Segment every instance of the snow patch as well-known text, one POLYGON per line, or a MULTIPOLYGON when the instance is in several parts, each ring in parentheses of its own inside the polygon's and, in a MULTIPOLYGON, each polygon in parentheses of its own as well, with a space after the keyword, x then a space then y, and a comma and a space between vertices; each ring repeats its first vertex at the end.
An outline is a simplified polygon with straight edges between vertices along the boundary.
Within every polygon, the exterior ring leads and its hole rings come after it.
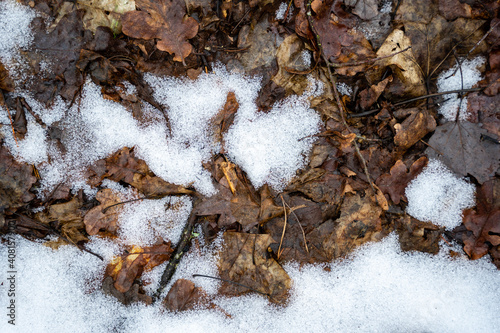
POLYGON ((418 176, 409 183, 405 191, 408 202, 407 213, 416 218, 422 221, 429 221, 435 224, 451 229, 462 223, 462 211, 475 205, 475 186, 457 177, 439 160, 431 159, 428 164, 418 176))
MULTIPOLYGON (((15 328, 4 320, 0 321, 0 331, 5 332, 31 331, 36 332, 161 332, 167 327, 170 332, 208 332, 343 332, 494 332, 500 325, 498 294, 500 276, 494 265, 483 259, 472 261, 416 252, 402 253, 396 235, 392 234, 380 242, 363 246, 348 259, 325 265, 310 265, 286 264, 285 268, 294 282, 290 301, 287 307, 277 307, 269 304, 264 297, 257 295, 229 298, 219 298, 214 301, 233 317, 228 319, 223 313, 212 310, 200 310, 176 313, 161 310, 160 303, 152 306, 137 304, 126 307, 118 303, 114 298, 103 295, 99 288, 105 266, 99 259, 72 246, 62 246, 56 251, 15 235, 17 260, 16 309, 18 315, 15 328)), ((6 294, 7 260, 0 260, 0 293, 6 294)), ((196 269, 196 260, 185 276, 180 270, 179 276, 187 277, 194 272, 210 275, 214 274, 203 263, 200 269, 196 269)), ((211 279, 190 278, 199 286, 211 279)), ((7 244, 1 243, 0 253, 7 253, 7 244)), ((194 246, 188 255, 196 257, 194 246)), ((155 275, 162 275, 160 268, 155 275)), ((215 286, 203 287, 209 289, 215 286)))
MULTIPOLYGON (((486 60, 482 57, 477 57, 471 60, 461 58, 459 61, 461 65, 457 64, 452 68, 440 74, 437 81, 438 92, 450 91, 464 89, 469 89, 482 79, 481 73, 478 69, 486 60)), ((439 113, 443 115, 446 120, 451 121, 455 121, 457 118, 457 111, 460 110, 458 119, 463 121, 468 119, 467 106, 467 98, 459 98, 457 94, 448 94, 443 96, 444 101, 439 109, 439 113)))

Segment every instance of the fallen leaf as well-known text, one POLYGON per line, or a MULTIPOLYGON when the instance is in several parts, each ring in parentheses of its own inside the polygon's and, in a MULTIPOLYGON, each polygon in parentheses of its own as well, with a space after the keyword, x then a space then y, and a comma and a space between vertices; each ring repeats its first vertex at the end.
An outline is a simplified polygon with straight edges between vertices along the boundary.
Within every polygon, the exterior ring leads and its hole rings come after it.
MULTIPOLYGON (((464 18, 459 18, 448 21, 440 15, 435 15, 438 11, 438 2, 433 0, 420 0, 418 1, 402 1, 395 16, 394 21, 398 23, 403 24, 405 33, 411 41, 412 49, 417 64, 421 65, 423 73, 431 73, 437 65, 446 57, 448 52, 456 46, 456 54, 467 54, 479 41, 484 35, 486 31, 480 28, 484 23, 484 21, 464 18)), ((488 47, 485 43, 479 43, 471 56, 487 51, 488 47)))
POLYGON ((136 6, 143 11, 133 11, 125 13, 122 20, 123 32, 127 35, 134 38, 151 39, 159 39, 156 46, 159 50, 168 52, 174 56, 174 61, 184 62, 184 60, 192 51, 192 46, 187 40, 195 37, 198 31, 198 23, 193 17, 184 17, 186 10, 185 2, 181 0, 161 0, 157 1, 143 0, 136 0, 136 6))
POLYGON ((259 225, 262 225, 272 219, 278 217, 282 216, 284 213, 284 207, 276 205, 270 191, 269 186, 266 184, 262 186, 260 193, 261 199, 259 217, 259 225))
MULTIPOLYGON (((368 72, 367 76, 370 82, 375 82, 379 81, 385 71, 385 67, 390 66, 394 74, 403 85, 403 90, 400 95, 411 96, 420 96, 426 94, 426 88, 422 72, 413 54, 412 48, 396 55, 379 60, 375 63, 378 67, 378 69, 368 72)), ((387 37, 385 41, 376 53, 376 57, 383 57, 388 56, 412 46, 410 39, 405 34, 402 29, 395 29, 387 37)))
POLYGON ((398 146, 401 151, 405 151, 411 147, 429 133, 436 129, 436 121, 426 108, 413 113, 400 124, 398 123, 393 126, 397 134, 394 137, 394 143, 398 146))
POLYGON ((140 277, 144 271, 148 271, 157 266, 170 259, 170 254, 174 251, 170 246, 170 242, 164 243, 142 248, 138 246, 133 246, 123 255, 119 257, 115 257, 107 266, 105 276, 113 278, 115 289, 122 293, 128 292, 136 280, 140 277))
POLYGON ((491 247, 500 245, 500 182, 497 178, 484 183, 477 191, 476 195, 477 203, 476 209, 469 209, 464 212, 463 222, 465 226, 472 234, 464 236, 464 250, 473 260, 478 259, 485 255, 491 247))
POLYGON ((383 193, 388 194, 393 202, 394 203, 399 205, 401 198, 405 198, 405 190, 409 182, 417 176, 427 164, 428 160, 425 156, 420 158, 411 165, 409 172, 407 172, 407 166, 399 159, 390 170, 390 174, 381 175, 376 181, 376 183, 383 193))
POLYGON ((36 181, 36 177, 33 174, 32 166, 24 163, 20 163, 15 160, 3 144, 0 148, 0 212, 13 213, 18 208, 30 201, 36 196, 28 191, 36 181))
POLYGON ((101 204, 88 211, 84 217, 84 222, 86 230, 89 235, 96 235, 99 231, 104 230, 108 231, 114 234, 117 231, 119 214, 122 209, 122 205, 114 205, 122 201, 118 192, 111 189, 102 189, 96 193, 96 198, 101 204))
MULTIPOLYGON (((48 207, 47 211, 44 211, 36 214, 36 219, 43 223, 48 224, 51 222, 56 224, 56 228, 60 229, 61 235, 74 244, 76 244, 81 241, 88 241, 87 237, 84 235, 85 227, 83 220, 83 214, 80 209, 82 206, 82 202, 76 195, 72 200, 64 203, 55 204, 48 207)), ((57 241, 50 241, 45 243, 45 245, 55 249, 60 245, 68 243, 64 240, 57 241)))
POLYGON ((481 140, 481 135, 489 133, 477 124, 466 122, 454 123, 456 122, 448 122, 438 127, 428 142, 429 146, 425 152, 429 158, 436 158, 442 160, 444 164, 460 175, 465 176, 469 174, 475 177, 480 184, 490 179, 500 166, 500 146, 490 141, 485 140, 481 140))
POLYGON ((105 294, 113 296, 120 302, 125 305, 129 305, 133 303, 140 302, 144 303, 148 305, 152 304, 152 297, 148 296, 143 289, 137 282, 133 284, 131 288, 127 292, 123 293, 117 290, 114 286, 114 282, 112 277, 108 276, 103 281, 102 286, 102 290, 105 294))
POLYGON ((269 296, 271 301, 277 303, 282 303, 287 299, 289 290, 291 287, 291 280, 286 272, 273 258, 268 256, 268 249, 271 244, 275 242, 270 235, 264 234, 250 234, 230 232, 224 233, 224 245, 220 255, 219 266, 220 278, 241 284, 237 285, 223 281, 218 293, 225 295, 237 296, 251 292, 252 290, 241 285, 244 285, 269 296))
POLYGON ((373 85, 366 89, 361 91, 359 94, 360 100, 360 104, 361 108, 366 109, 373 105, 378 99, 385 89, 388 83, 392 81, 392 76, 387 77, 387 78, 375 85, 373 85))
POLYGON ((197 309, 209 309, 220 308, 212 302, 211 302, 206 292, 200 287, 196 287, 193 282, 185 279, 178 279, 172 286, 169 291, 162 304, 170 311, 176 312, 197 309))
POLYGON ((102 177, 118 182, 122 181, 131 185, 142 193, 147 196, 162 197, 169 195, 177 195, 184 194, 189 195, 194 193, 181 186, 169 183, 154 175, 149 169, 145 161, 136 157, 133 148, 125 147, 107 158, 106 159, 106 172, 102 177))
POLYGON ((382 209, 368 194, 362 197, 359 192, 354 195, 346 195, 340 209, 341 214, 339 218, 335 220, 328 220, 306 235, 311 252, 311 256, 322 259, 322 261, 329 261, 346 255, 360 245, 366 242, 379 240, 383 235, 380 215, 382 214, 382 209))
POLYGON ((404 215, 404 217, 400 218, 396 226, 399 237, 400 246, 403 251, 417 251, 435 254, 439 253, 439 243, 444 229, 428 222, 422 222, 408 215, 404 215))

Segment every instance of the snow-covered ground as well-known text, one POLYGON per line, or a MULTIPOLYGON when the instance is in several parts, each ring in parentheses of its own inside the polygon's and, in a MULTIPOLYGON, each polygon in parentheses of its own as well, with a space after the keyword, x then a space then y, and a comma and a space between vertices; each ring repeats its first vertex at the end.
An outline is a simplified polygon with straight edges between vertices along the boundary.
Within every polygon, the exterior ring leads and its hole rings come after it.
MULTIPOLYGON (((189 198, 175 198, 182 209, 165 214, 158 213, 166 203, 161 200, 149 200, 125 204, 121 216, 120 243, 93 237, 87 246, 104 257, 105 262, 72 246, 63 246, 56 250, 16 237, 12 238, 16 255, 14 268, 9 268, 7 243, 0 245, 0 308, 4 309, 0 321, 1 332, 355 332, 492 332, 500 330, 500 274, 487 259, 472 261, 462 257, 452 258, 446 254, 446 243, 439 255, 400 252, 396 234, 359 249, 348 259, 323 265, 284 266, 293 281, 291 300, 286 307, 276 307, 259 295, 215 299, 216 303, 229 314, 231 319, 216 310, 201 310, 182 313, 171 313, 156 306, 136 305, 125 307, 99 290, 106 264, 123 244, 147 245, 158 235, 175 242, 192 206, 189 198), (8 324, 10 276, 13 269, 16 273, 16 326, 8 324), (152 229, 144 228, 147 221, 152 229)), ((49 141, 47 132, 28 113, 28 135, 16 145, 9 127, 1 129, 11 153, 21 161, 37 164, 42 178, 42 188, 47 193, 63 180, 75 189, 84 188, 91 196, 96 191, 85 184, 83 171, 87 166, 125 146, 135 146, 137 153, 157 175, 170 182, 186 185, 193 184, 198 191, 210 196, 215 190, 210 175, 202 166, 223 144, 231 159, 245 170, 256 188, 266 183, 280 191, 306 161, 314 139, 309 137, 319 130, 320 118, 308 105, 307 95, 290 97, 279 103, 267 114, 258 114, 255 102, 260 85, 259 79, 230 73, 220 66, 212 74, 202 74, 196 81, 148 76, 147 80, 155 91, 155 98, 168 108, 173 132, 169 137, 164 119, 151 106, 143 105, 150 121, 139 123, 123 106, 103 98, 98 87, 90 82, 84 86, 80 108, 70 108, 61 100, 48 110, 29 98, 29 92, 20 91, 47 125, 59 121, 66 134, 62 140, 67 150, 63 152, 49 141), (240 105, 234 123, 222 142, 215 140, 208 121, 223 107, 229 90, 234 92, 240 105)), ((410 215, 449 227, 459 224, 462 209, 473 205, 473 186, 453 176, 446 168, 431 161, 428 167, 410 186, 407 192, 410 215), (429 193, 437 197, 433 204, 425 207, 418 199, 429 198, 429 193)), ((28 48, 32 37, 28 24, 36 13, 11 1, 0 2, 0 57, 10 70, 23 71, 15 65, 19 48, 28 48)), ((217 248, 220 242, 204 250, 193 249, 183 260, 174 278, 189 278, 212 295, 216 294, 218 281, 191 277, 192 273, 217 275, 217 248)), ((164 265, 144 275, 150 292, 156 289, 164 265)), ((107 181, 104 186, 132 196, 117 184, 107 181)), ((6 109, 0 111, 0 122, 9 123, 6 109)), ((474 70, 478 63, 463 62, 474 70)))

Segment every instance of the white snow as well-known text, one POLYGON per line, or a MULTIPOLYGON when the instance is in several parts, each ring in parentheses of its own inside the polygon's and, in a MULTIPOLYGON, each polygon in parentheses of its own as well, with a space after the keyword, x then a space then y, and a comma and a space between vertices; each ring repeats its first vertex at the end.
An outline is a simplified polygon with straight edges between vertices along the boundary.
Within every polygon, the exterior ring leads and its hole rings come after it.
POLYGON ((0 1, 0 59, 6 68, 10 71, 10 75, 20 76, 23 65, 23 61, 18 52, 19 49, 27 48, 32 42, 34 37, 29 27, 31 22, 36 16, 35 11, 12 0, 0 1))
POLYGON ((475 205, 475 186, 468 182, 455 176, 443 163, 435 159, 431 159, 428 164, 418 176, 408 184, 405 192, 408 202, 407 213, 416 218, 422 221, 429 221, 435 224, 451 229, 462 223, 462 211, 475 205))
MULTIPOLYGON (((500 276, 494 266, 485 260, 452 259, 443 255, 434 256, 422 253, 401 253, 396 235, 391 235, 381 242, 367 245, 360 249, 349 259, 322 266, 286 264, 285 268, 294 282, 289 306, 278 307, 269 305, 266 299, 258 295, 216 299, 216 303, 233 317, 229 318, 214 310, 200 310, 174 314, 160 309, 158 305, 150 306, 139 304, 127 307, 120 305, 113 297, 104 296, 99 289, 105 264, 95 257, 70 246, 63 246, 56 251, 16 236, 16 306, 17 315, 15 328, 7 324, 6 315, 0 322, 0 332, 166 332, 270 332, 495 332, 500 325, 498 295, 500 276)), ((6 295, 7 260, 0 260, 0 267, 0 295, 6 295)), ((202 259, 198 270, 192 260, 190 272, 213 274, 213 264, 207 264, 202 259)), ((191 278, 197 285, 206 284, 218 284, 213 279, 191 278)), ((7 253, 6 244, 0 244, 0 253, 7 253)), ((6 308, 6 298, 2 297, 2 308, 6 308)))
MULTIPOLYGON (((482 57, 477 57, 471 60, 460 58, 461 66, 457 64, 452 68, 440 74, 437 81, 438 92, 441 92, 472 88, 474 85, 482 79, 481 73, 478 69, 486 60, 482 57)), ((448 121, 455 121, 457 117, 457 111, 460 109, 458 120, 467 120, 468 116, 467 109, 467 97, 460 99, 457 94, 448 94, 442 96, 446 101, 442 103, 439 109, 439 113, 443 115, 448 121)))
POLYGON ((279 7, 276 11, 275 16, 276 20, 281 20, 285 18, 285 14, 288 7, 287 3, 286 2, 282 2, 279 7))

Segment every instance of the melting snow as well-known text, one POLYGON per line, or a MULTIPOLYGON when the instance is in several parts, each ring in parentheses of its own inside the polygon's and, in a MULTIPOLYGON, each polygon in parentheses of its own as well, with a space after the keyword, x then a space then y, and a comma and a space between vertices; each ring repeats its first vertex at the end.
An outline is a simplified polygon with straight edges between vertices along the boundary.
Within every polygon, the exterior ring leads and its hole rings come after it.
MULTIPOLYGON (((481 80, 481 74, 478 69, 486 60, 482 57, 477 57, 471 60, 465 59, 460 59, 461 65, 457 64, 452 68, 440 74, 437 81, 438 92, 441 92, 473 88, 471 87, 481 80)), ((449 94, 442 97, 446 100, 439 108, 439 113, 443 115, 448 121, 455 121, 457 116, 457 112, 460 108, 459 120, 467 120, 468 116, 467 109, 467 97, 460 99, 457 94, 449 94)))
POLYGON ((422 221, 430 221, 435 224, 451 229, 462 223, 462 211, 475 205, 475 186, 457 177, 443 164, 439 160, 431 159, 425 169, 412 181, 408 185, 406 189, 406 194, 408 201, 407 213, 422 221))

